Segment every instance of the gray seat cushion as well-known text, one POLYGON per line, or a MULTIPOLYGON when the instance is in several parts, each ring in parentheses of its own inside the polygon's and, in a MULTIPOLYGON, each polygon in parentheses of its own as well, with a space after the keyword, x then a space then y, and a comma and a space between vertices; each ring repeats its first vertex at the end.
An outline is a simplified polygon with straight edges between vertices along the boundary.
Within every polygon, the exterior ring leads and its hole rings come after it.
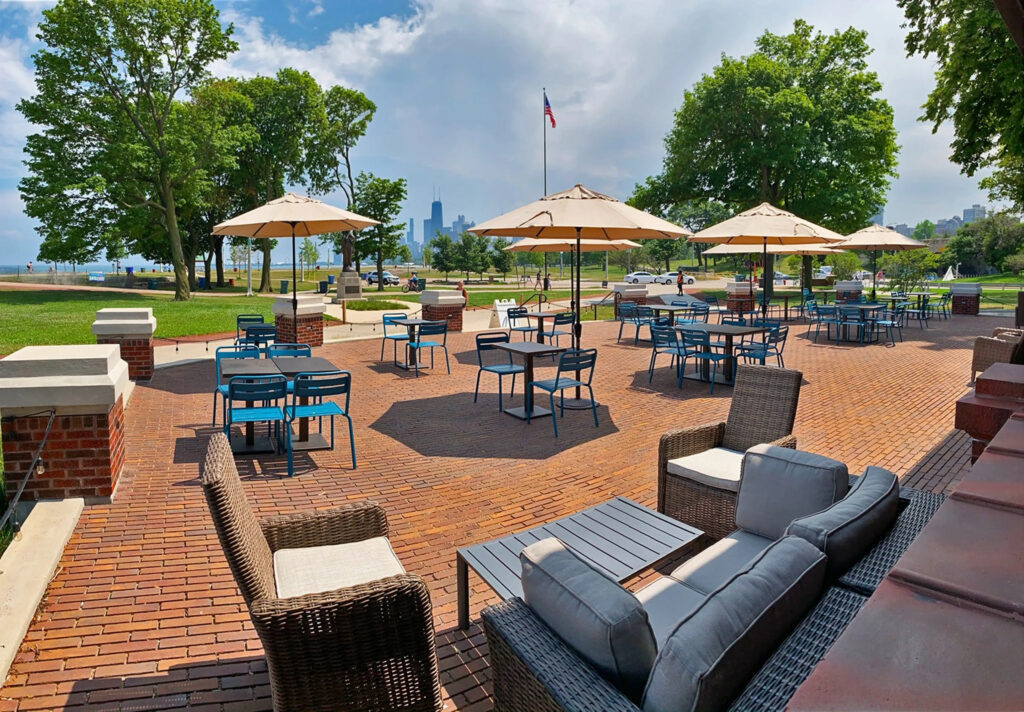
POLYGON ((636 592, 636 596, 645 610, 659 649, 663 645, 678 623, 686 617, 704 601, 705 594, 669 577, 661 577, 636 592))
POLYGON ((555 538, 546 538, 527 547, 521 552, 523 598, 533 612, 596 670, 633 700, 638 700, 649 674, 657 649, 655 639, 643 607, 634 595, 584 561, 555 538))
POLYGON ((672 578, 705 595, 710 594, 737 573, 745 568, 752 560, 773 543, 773 540, 741 530, 737 530, 688 560, 671 573, 672 578))
POLYGON ((845 498, 821 512, 794 520, 786 532, 803 538, 825 553, 828 560, 827 577, 834 578, 841 576, 891 528, 898 515, 899 484, 896 475, 882 468, 868 467, 863 475, 859 477, 845 498))
POLYGON ((666 464, 667 472, 714 488, 735 492, 739 490, 743 453, 725 448, 717 447, 692 455, 669 460, 666 464))
POLYGON ((659 652, 646 687, 641 705, 644 712, 676 712, 726 709, 752 676, 818 599, 823 586, 826 556, 799 537, 787 537, 774 543, 744 569, 705 599, 704 603, 678 625, 659 652))
POLYGON ((849 488, 848 468, 841 462, 816 454, 764 444, 751 447, 744 456, 735 519, 736 527, 773 540, 782 537, 791 520, 824 510, 843 497, 849 488))
POLYGON ((275 550, 273 557, 276 590, 278 597, 285 598, 340 589, 404 573, 404 569, 394 553, 387 538, 377 537, 361 541, 335 545, 275 550))

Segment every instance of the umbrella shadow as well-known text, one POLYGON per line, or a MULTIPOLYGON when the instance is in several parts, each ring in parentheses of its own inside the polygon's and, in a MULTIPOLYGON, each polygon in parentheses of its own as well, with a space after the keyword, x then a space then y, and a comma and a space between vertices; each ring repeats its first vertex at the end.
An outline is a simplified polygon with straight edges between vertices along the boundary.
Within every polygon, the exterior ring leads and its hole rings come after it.
MULTIPOLYGON (((266 452, 253 454, 235 453, 234 458, 241 478, 253 480, 270 480, 288 477, 286 453, 266 452)), ((182 430, 191 430, 193 434, 175 437, 172 459, 173 464, 188 464, 201 465, 205 458, 210 438, 214 433, 223 432, 221 426, 210 426, 194 424, 175 426, 182 430)), ((296 476, 317 470, 317 465, 307 452, 295 451, 293 455, 293 469, 296 476)), ((174 484, 177 486, 198 486, 198 479, 185 479, 174 484)), ((256 431, 258 436, 266 436, 265 426, 259 424, 256 431)), ((240 428, 236 427, 232 430, 236 435, 240 433, 240 428)))
MULTIPOLYGON (((536 418, 529 424, 497 410, 497 393, 482 391, 474 405, 472 392, 395 402, 369 427, 405 445, 421 455, 435 457, 544 459, 573 447, 618 432, 607 405, 597 405, 598 424, 595 428, 591 410, 575 411, 566 409, 565 415, 558 420, 559 437, 555 439, 548 417, 536 418)), ((521 406, 523 400, 520 392, 514 397, 505 396, 502 403, 505 408, 521 406)), ((549 404, 546 393, 538 392, 536 404, 547 408, 549 404)))

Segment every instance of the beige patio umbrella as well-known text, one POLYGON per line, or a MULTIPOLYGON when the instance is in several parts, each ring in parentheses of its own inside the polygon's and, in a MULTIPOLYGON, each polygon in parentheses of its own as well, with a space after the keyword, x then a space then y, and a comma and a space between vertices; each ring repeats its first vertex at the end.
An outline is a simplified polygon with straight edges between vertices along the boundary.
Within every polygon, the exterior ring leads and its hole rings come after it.
POLYGON ((755 254, 760 251, 766 250, 767 254, 778 255, 825 255, 843 253, 843 249, 823 245, 792 245, 788 246, 778 245, 769 245, 761 250, 756 249, 756 245, 749 245, 722 243, 703 251, 702 255, 719 256, 742 254, 755 254))
MULTIPOLYGON (((763 265, 767 265, 768 245, 826 244, 843 242, 846 238, 834 232, 765 202, 753 208, 707 228, 688 238, 691 242, 736 244, 741 245, 761 245, 764 258, 763 265)), ((767 312, 767 299, 762 301, 762 312, 767 312)), ((766 276, 766 288, 769 283, 766 276)))
POLYGON ((927 248, 927 245, 881 225, 873 224, 849 235, 844 242, 837 246, 843 249, 872 252, 872 300, 875 300, 877 281, 877 251, 898 251, 927 248))
POLYGON ((289 192, 283 196, 214 226, 212 234, 221 235, 246 236, 256 238, 292 238, 292 253, 293 319, 297 318, 296 238, 326 233, 359 230, 380 223, 375 220, 332 206, 315 199, 289 192))

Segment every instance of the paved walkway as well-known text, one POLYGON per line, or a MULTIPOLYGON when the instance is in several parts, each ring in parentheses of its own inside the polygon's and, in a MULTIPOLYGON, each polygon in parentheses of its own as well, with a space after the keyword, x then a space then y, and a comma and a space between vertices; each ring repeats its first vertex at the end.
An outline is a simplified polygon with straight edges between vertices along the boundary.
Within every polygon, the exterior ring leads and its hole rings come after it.
MULTIPOLYGON (((705 385, 688 382, 679 392, 666 364, 647 382, 648 345, 616 344, 614 323, 585 323, 584 343, 600 348, 594 388, 601 402, 598 429, 585 413, 567 413, 556 441, 546 419, 528 425, 497 412, 494 379, 484 378, 480 402, 473 404, 474 358, 471 333, 450 336, 452 375, 442 369, 416 377, 379 362, 378 340, 331 344, 316 351, 353 372, 358 470, 351 470, 343 435, 338 450, 297 456, 295 478, 286 478, 282 457, 238 461, 247 492, 260 515, 312 509, 363 498, 377 500, 388 510, 395 550, 407 569, 426 578, 432 594, 442 678, 449 709, 490 710, 486 646, 478 622, 465 633, 456 630, 455 549, 559 517, 619 494, 652 506, 656 498, 657 439, 666 429, 721 418, 728 411, 731 389, 722 386, 711 398, 705 385)), ((258 640, 219 547, 196 477, 208 436, 213 376, 209 361, 160 369, 151 383, 138 386, 126 411, 126 467, 113 505, 87 507, 0 695, 0 710, 70 709, 75 710, 269 710, 269 687, 258 640)), ((856 472, 871 464, 892 468, 908 483, 945 490, 966 465, 967 442, 953 430, 954 400, 967 390, 972 336, 991 330, 992 320, 958 316, 924 331, 909 326, 897 347, 812 345, 797 325, 786 351, 787 365, 803 370, 805 379, 795 430, 801 448, 843 459, 856 472)), ((472 619, 496 597, 472 574, 472 619)))

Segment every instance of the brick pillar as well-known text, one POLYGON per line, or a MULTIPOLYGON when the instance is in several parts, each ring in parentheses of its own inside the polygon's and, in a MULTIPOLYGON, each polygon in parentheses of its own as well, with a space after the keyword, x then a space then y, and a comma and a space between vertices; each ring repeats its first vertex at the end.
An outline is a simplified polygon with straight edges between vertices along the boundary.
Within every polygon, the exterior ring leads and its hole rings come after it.
POLYGON ((954 314, 965 315, 977 315, 979 312, 982 287, 981 283, 954 283, 951 287, 950 291, 952 299, 951 302, 951 312, 954 314))
POLYGON ((112 498, 123 469, 125 457, 124 422, 129 365, 120 358, 117 344, 50 346, 26 347, 0 361, 0 409, 4 417, 2 424, 3 455, 9 480, 20 479, 26 473, 36 449, 45 441, 41 454, 41 468, 29 480, 25 495, 35 499, 82 497, 89 501, 108 501, 112 498), (48 436, 45 430, 52 410, 55 414, 48 436))
POLYGON ((276 296, 272 309, 277 330, 276 341, 280 343, 299 343, 314 346, 322 346, 324 342, 323 321, 323 314, 326 308, 322 296, 315 294, 299 294, 298 299, 297 317, 293 317, 292 297, 288 295, 276 296))
POLYGON ((465 301, 461 294, 453 290, 425 290, 420 295, 420 303, 422 307, 422 318, 426 320, 447 320, 449 331, 461 332, 463 328, 463 313, 465 306, 465 301))
POLYGON ((153 335, 156 328, 156 321, 150 308, 132 308, 128 309, 106 308, 97 311, 92 327, 92 332, 96 336, 98 344, 113 344, 119 346, 121 358, 128 364, 130 380, 145 381, 152 379, 154 369, 153 335))

